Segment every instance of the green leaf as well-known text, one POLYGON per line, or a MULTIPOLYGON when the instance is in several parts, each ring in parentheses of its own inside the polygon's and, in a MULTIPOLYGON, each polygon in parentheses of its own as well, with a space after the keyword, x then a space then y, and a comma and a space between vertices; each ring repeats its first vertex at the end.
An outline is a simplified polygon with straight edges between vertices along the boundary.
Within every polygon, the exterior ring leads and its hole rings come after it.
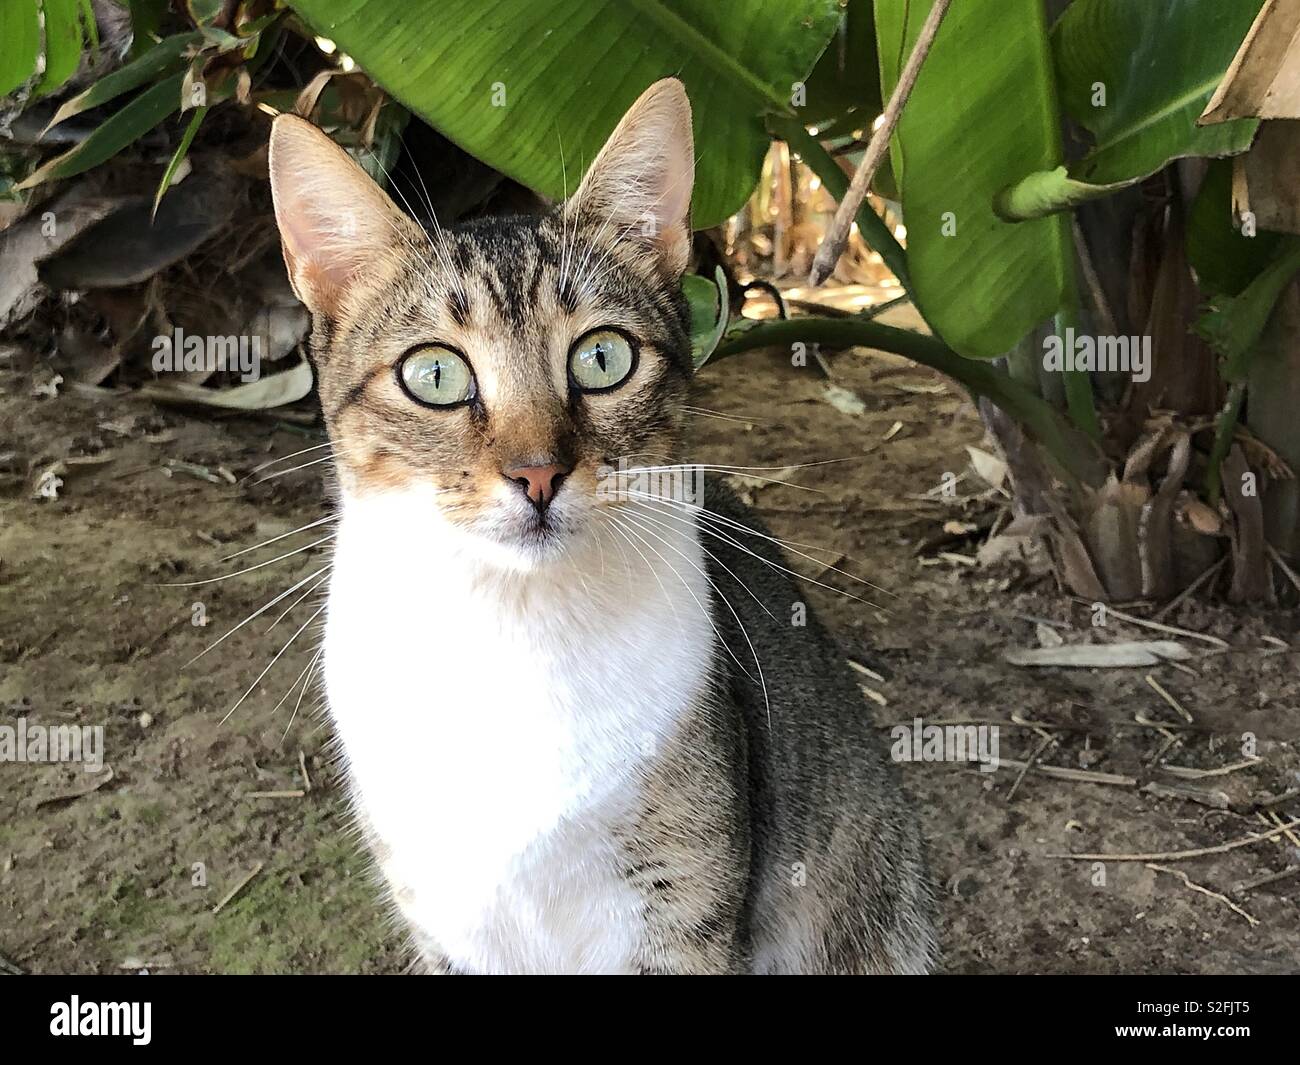
MULTIPOLYGON (((949 10, 904 111, 892 147, 892 162, 902 199, 912 291, 921 314, 951 348, 968 357, 999 357, 1060 308, 1072 285, 1072 247, 1068 221, 1059 216, 1011 224, 998 217, 993 206, 998 193, 1028 173, 1056 168, 1062 162, 1058 112, 1042 0, 1001 0, 991 4, 957 2, 949 10)), ((883 88, 888 96, 931 5, 930 0, 875 0, 883 88)))
POLYGON ((186 6, 191 18, 197 26, 210 26, 222 13, 225 7, 224 0, 187 0, 186 6))
POLYGON ((729 297, 725 273, 719 265, 715 270, 715 279, 711 281, 699 275, 689 274, 682 278, 682 288, 690 309, 691 325, 692 367, 697 371, 704 365, 717 347, 727 327, 729 318, 729 297))
POLYGON ((90 48, 92 62, 98 62, 100 43, 98 27, 94 11, 93 0, 76 0, 81 10, 81 18, 86 40, 90 48))
POLYGON ((1195 123, 1247 33, 1263 0, 1074 0, 1053 28, 1051 38, 1063 105, 1070 116, 1093 136, 1094 144, 1087 156, 1070 170, 1072 177, 1095 185, 1136 181, 1163 168, 1170 160, 1187 156, 1221 156, 1238 153, 1249 147, 1259 123, 1254 120, 1239 120, 1201 128, 1195 123))
POLYGON ((133 37, 132 48, 132 55, 138 57, 146 53, 157 36, 168 8, 168 0, 129 0, 129 4, 133 37))
POLYGON ((1243 381, 1249 369, 1250 357, 1283 290, 1300 269, 1300 239, 1289 237, 1280 243, 1270 264, 1236 297, 1220 296, 1211 301, 1211 310, 1196 323, 1195 329, 1225 359, 1220 371, 1224 379, 1234 383, 1243 381))
POLYGON ((1231 195, 1233 164, 1231 160, 1215 160, 1210 162, 1200 189, 1189 211, 1186 234, 1187 256, 1201 287, 1213 295, 1238 295, 1270 262, 1281 239, 1280 234, 1262 231, 1253 236, 1245 236, 1233 225, 1231 195))
POLYGON ((843 19, 805 83, 806 102, 798 111, 804 125, 820 127, 822 137, 830 130, 847 132, 854 129, 867 129, 882 109, 872 0, 848 0, 843 19))
POLYGON ((80 61, 83 38, 81 18, 83 10, 82 0, 42 0, 45 22, 45 69, 33 90, 33 96, 46 95, 59 89, 75 72, 80 61))
POLYGON ((204 118, 209 110, 208 105, 195 108, 185 131, 162 176, 153 201, 153 216, 156 217, 157 211, 163 197, 169 188, 176 173, 185 157, 204 118))
POLYGON ((790 99, 794 83, 806 77, 841 17, 837 0, 500 0, 409 0, 398 6, 387 0, 296 0, 294 8, 316 33, 334 41, 391 95, 473 155, 516 180, 556 199, 565 193, 563 156, 571 179, 589 164, 625 110, 650 83, 669 74, 681 77, 694 104, 697 170, 692 206, 695 228, 717 225, 743 205, 755 185, 769 140, 762 119, 767 112, 793 114, 790 99))
POLYGON ((146 90, 104 121, 82 142, 70 150, 46 162, 16 187, 20 189, 32 187, 45 181, 73 176, 101 164, 157 125, 180 107, 180 89, 183 75, 176 74, 146 90))
POLYGON ((125 93, 181 68, 184 64, 186 52, 201 41, 201 35, 196 32, 166 38, 139 57, 116 71, 100 79, 83 92, 62 104, 47 126, 47 131, 67 119, 108 102, 125 93))
POLYGON ((8 95, 34 75, 40 50, 40 33, 36 5, 29 0, 7 1, 0 5, 0 41, 4 42, 0 50, 0 97, 8 95))

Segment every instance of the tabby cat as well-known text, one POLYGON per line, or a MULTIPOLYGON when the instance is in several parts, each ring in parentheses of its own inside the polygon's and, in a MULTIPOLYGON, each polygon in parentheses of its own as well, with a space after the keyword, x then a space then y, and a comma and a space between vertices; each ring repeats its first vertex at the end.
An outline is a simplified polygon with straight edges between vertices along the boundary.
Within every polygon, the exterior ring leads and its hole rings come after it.
POLYGON ((325 689, 357 816, 426 971, 437 973, 925 973, 935 958, 927 883, 916 825, 841 654, 815 619, 792 626, 798 594, 775 542, 721 483, 708 482, 702 505, 633 489, 633 473, 679 463, 692 370, 681 278, 688 264, 694 164, 690 106, 679 81, 653 84, 619 123, 572 197, 547 215, 479 219, 446 231, 418 226, 326 135, 295 115, 275 119, 269 154, 277 221, 292 285, 313 316, 311 345, 342 496, 324 639, 325 689))

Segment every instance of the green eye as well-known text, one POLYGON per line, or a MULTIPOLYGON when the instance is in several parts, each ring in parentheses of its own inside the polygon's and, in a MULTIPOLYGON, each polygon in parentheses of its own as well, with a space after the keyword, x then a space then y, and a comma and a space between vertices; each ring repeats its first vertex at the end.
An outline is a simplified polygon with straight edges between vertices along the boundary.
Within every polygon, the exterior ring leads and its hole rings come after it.
POLYGON ((420 403, 436 406, 454 406, 471 400, 477 392, 474 377, 467 361, 453 350, 443 347, 429 347, 408 354, 399 365, 399 377, 406 392, 420 403))
POLYGON ((578 387, 586 391, 601 391, 611 389, 628 377, 634 367, 635 359, 633 350, 628 340, 620 334, 611 330, 602 329, 591 332, 580 339, 574 346, 570 355, 570 372, 578 387))

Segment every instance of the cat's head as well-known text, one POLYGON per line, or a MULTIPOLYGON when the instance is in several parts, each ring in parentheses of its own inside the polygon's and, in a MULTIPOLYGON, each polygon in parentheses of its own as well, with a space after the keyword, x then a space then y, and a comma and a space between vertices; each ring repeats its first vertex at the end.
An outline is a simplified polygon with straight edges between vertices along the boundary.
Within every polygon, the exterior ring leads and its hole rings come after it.
POLYGON ((668 78, 650 87, 625 114, 571 198, 547 215, 483 219, 443 231, 424 232, 324 133, 294 115, 276 118, 270 143, 270 172, 278 226, 293 288, 313 314, 312 353, 346 507, 371 495, 399 493, 485 557, 513 567, 531 568, 593 532, 610 466, 675 462, 690 371, 688 316, 679 285, 690 250, 689 205, 694 173, 690 107, 680 82, 668 78))

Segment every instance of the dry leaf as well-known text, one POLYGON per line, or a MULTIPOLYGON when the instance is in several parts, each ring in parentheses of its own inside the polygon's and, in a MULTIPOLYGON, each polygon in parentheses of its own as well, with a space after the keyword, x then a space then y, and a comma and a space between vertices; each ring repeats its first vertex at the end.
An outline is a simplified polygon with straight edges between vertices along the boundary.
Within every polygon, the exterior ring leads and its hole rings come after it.
POLYGON ((1040 621, 1036 626, 1036 633, 1040 646, 1046 648, 1060 647, 1064 645, 1064 639, 1056 629, 1040 621))
POLYGON ((1107 644, 1081 644, 1011 650, 1004 653, 1004 659, 1013 665, 1038 667, 1045 666, 1059 666, 1075 668, 1106 668, 1155 665, 1164 660, 1184 660, 1192 657, 1188 649, 1173 641, 1136 641, 1107 644))
POLYGON ((1203 535, 1218 535, 1222 530, 1222 519, 1216 511, 1200 500, 1190 499, 1184 504, 1183 515, 1194 530, 1203 535))
POLYGON ((970 459, 971 465, 979 477, 994 488, 1001 488, 1008 477, 1008 466, 999 456, 967 444, 966 448, 970 459))
POLYGON ((834 407, 843 413, 853 416, 860 416, 866 412, 866 407, 862 400, 853 392, 838 385, 828 384, 825 389, 823 398, 834 407))

